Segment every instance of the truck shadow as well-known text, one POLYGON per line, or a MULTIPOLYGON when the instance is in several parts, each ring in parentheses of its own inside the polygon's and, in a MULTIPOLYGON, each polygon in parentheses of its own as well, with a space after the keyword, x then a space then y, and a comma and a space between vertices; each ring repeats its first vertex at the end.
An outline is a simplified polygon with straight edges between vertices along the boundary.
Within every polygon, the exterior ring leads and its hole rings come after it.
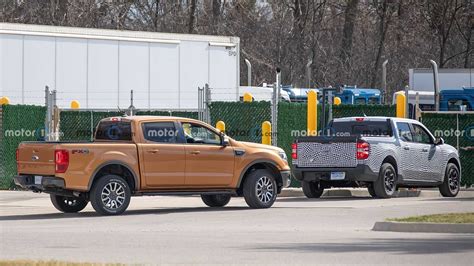
POLYGON ((301 197, 289 197, 277 198, 277 202, 319 202, 330 201, 328 202, 335 201, 345 201, 352 200, 350 201, 361 200, 373 200, 373 198, 371 197, 365 197, 345 196, 338 197, 336 196, 317 198, 307 198, 303 196, 299 196, 301 197))
POLYGON ((249 247, 248 249, 254 251, 258 250, 263 252, 294 253, 352 253, 354 252, 362 254, 365 252, 377 252, 399 254, 403 255, 416 254, 430 254, 457 253, 469 251, 474 251, 474 247, 472 244, 474 240, 474 235, 461 235, 455 237, 451 235, 445 237, 409 239, 405 238, 386 239, 380 238, 372 238, 361 241, 360 239, 348 239, 346 243, 342 242, 338 243, 295 243, 279 245, 271 244, 249 247))
POLYGON ((98 218, 117 218, 136 215, 161 215, 177 213, 221 212, 234 211, 249 210, 253 210, 248 207, 243 206, 241 207, 227 207, 221 208, 199 207, 171 208, 138 209, 133 209, 125 211, 124 213, 118 216, 102 216, 92 211, 87 210, 82 212, 76 213, 59 213, 36 214, 14 215, 10 215, 0 216, 0 221, 32 220, 64 219, 91 218, 93 217, 98 218))

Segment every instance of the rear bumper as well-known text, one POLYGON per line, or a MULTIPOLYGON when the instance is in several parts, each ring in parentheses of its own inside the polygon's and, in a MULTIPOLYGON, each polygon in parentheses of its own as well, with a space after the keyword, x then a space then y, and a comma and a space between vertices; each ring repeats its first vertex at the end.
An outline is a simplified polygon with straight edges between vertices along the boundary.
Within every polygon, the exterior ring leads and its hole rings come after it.
POLYGON ((14 183, 18 186, 22 188, 34 191, 43 191, 51 189, 65 189, 65 183, 64 179, 56 177, 46 176, 37 177, 28 175, 22 175, 20 176, 14 176, 14 183))
POLYGON ((301 181, 312 182, 318 182, 322 180, 327 181, 335 181, 330 178, 332 172, 345 172, 345 178, 341 180, 337 180, 338 182, 345 181, 358 181, 371 182, 375 181, 378 177, 378 173, 373 172, 368 165, 359 165, 354 168, 303 168, 293 167, 293 174, 297 180, 301 181))

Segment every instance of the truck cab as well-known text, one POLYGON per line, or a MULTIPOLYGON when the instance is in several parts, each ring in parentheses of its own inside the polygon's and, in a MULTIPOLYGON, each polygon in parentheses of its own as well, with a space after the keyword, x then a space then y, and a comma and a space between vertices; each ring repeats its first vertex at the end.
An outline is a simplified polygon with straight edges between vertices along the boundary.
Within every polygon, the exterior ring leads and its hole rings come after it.
POLYGON ((381 104, 381 95, 380 90, 376 89, 366 88, 358 88, 355 86, 344 86, 343 91, 334 95, 341 99, 341 103, 344 104, 354 105, 361 104, 381 104))
POLYGON ((468 87, 470 88, 452 89, 441 90, 440 95, 440 111, 474 111, 474 87, 468 87))

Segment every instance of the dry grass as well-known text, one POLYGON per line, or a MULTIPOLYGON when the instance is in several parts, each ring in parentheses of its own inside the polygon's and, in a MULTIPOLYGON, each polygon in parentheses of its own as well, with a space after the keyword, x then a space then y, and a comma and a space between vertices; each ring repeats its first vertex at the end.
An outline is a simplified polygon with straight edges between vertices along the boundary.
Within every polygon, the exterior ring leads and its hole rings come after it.
POLYGON ((474 223, 474 213, 449 213, 447 214, 440 214, 428 215, 408 217, 402 218, 398 218, 388 219, 388 221, 401 222, 407 222, 430 223, 474 223))

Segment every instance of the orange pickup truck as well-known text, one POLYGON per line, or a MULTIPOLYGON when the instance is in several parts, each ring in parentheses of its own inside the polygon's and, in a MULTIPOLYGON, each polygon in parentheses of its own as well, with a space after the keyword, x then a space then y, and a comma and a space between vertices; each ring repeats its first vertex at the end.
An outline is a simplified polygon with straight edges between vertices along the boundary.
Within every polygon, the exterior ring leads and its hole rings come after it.
POLYGON ((85 208, 90 201, 96 212, 103 215, 114 215, 123 213, 128 207, 131 196, 152 195, 200 195, 204 203, 211 207, 221 207, 226 205, 232 196, 243 196, 248 205, 253 208, 270 208, 283 187, 287 187, 290 182, 290 171, 284 151, 277 147, 234 140, 205 123, 191 119, 175 117, 138 116, 128 117, 114 117, 101 120, 96 129, 94 141, 85 143, 61 142, 24 142, 19 145, 17 152, 17 163, 18 175, 13 179, 18 186, 36 192, 45 192, 50 194, 53 205, 61 212, 78 212, 85 208))

